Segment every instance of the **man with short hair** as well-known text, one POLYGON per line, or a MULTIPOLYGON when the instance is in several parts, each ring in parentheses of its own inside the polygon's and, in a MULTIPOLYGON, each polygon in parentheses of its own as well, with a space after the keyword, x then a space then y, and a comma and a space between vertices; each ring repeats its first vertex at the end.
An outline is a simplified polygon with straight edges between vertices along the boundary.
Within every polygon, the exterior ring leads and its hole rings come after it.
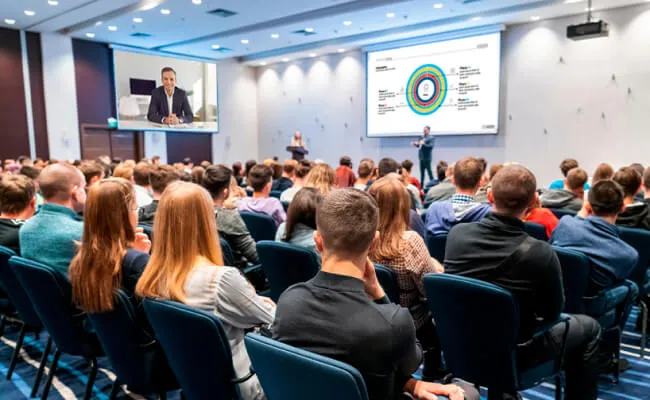
POLYGON ((429 233, 436 235, 448 233, 451 228, 457 224, 478 221, 482 219, 492 209, 489 204, 477 202, 474 197, 480 186, 483 173, 483 168, 478 159, 471 157, 465 157, 455 164, 454 169, 453 182, 457 190, 450 200, 434 202, 426 213, 426 218, 425 227, 429 233))
POLYGON ((281 202, 285 202, 290 203, 293 199, 300 189, 304 187, 306 183, 307 176, 311 170, 312 166, 311 162, 307 160, 303 159, 303 160, 298 161, 294 169, 294 179, 293 186, 283 191, 280 198, 281 202))
POLYGON ((278 179, 273 181, 272 187, 272 191, 276 191, 283 192, 293 186, 295 177, 295 169, 297 164, 297 160, 286 160, 283 165, 282 170, 282 176, 278 179))
POLYGON ((240 199, 238 203, 238 208, 240 212, 249 212, 266 214, 272 217, 277 226, 286 221, 286 214, 280 201, 275 198, 269 197, 272 185, 272 176, 273 172, 271 168, 263 164, 259 164, 252 167, 248 176, 249 180, 249 185, 254 189, 253 197, 248 197, 240 199))
POLYGON ((339 165, 335 171, 336 175, 336 183, 338 188, 354 187, 356 180, 355 174, 352 169, 352 162, 350 156, 344 156, 340 158, 339 165))
POLYGON ((616 225, 633 228, 637 228, 650 230, 650 205, 646 202, 642 200, 638 200, 639 194, 643 199, 643 187, 642 176, 638 174, 637 170, 630 166, 619 169, 612 179, 622 187, 624 194, 624 200, 625 208, 618 216, 616 220, 616 225))
POLYGON ((357 171, 358 178, 355 183, 354 188, 361 190, 365 190, 370 180, 373 170, 373 166, 371 162, 365 161, 360 161, 357 171))
POLYGON ((422 188, 419 180, 415 177, 411 175, 413 166, 413 161, 409 159, 402 161, 402 168, 407 172, 408 176, 409 183, 416 187, 419 192, 421 192, 422 188))
MULTIPOLYGON (((404 390, 418 399, 431 399, 438 395, 450 396, 452 400, 463 399, 463 393, 459 386, 424 382, 411 377, 422 361, 422 350, 416 339, 414 323, 408 310, 390 303, 377 279, 373 265, 368 258, 369 249, 377 243, 378 206, 368 193, 351 188, 332 191, 318 207, 316 219, 317 230, 313 238, 323 257, 322 268, 312 280, 289 287, 280 297, 272 330, 276 340, 347 363, 359 370, 364 379, 370 400, 395 400, 404 390)), ((468 398, 478 398, 476 392, 468 387, 468 398)))
POLYGON ((155 167, 145 162, 140 162, 134 167, 133 172, 134 187, 136 202, 139 208, 146 206, 152 203, 153 199, 150 177, 153 168, 155 167))
POLYGON ((28 220, 22 227, 19 233, 21 256, 50 266, 67 275, 69 264, 75 255, 83 233, 83 223, 78 213, 82 212, 86 201, 86 181, 84 175, 75 167, 65 164, 53 164, 43 169, 39 177, 39 187, 45 203, 41 207, 38 214, 28 220))
POLYGON ((202 185, 210 194, 213 200, 219 235, 227 241, 232 249, 235 260, 236 267, 242 268, 259 262, 256 250, 256 244, 240 215, 237 209, 229 208, 224 208, 224 202, 229 196, 229 191, 232 173, 230 169, 223 165, 211 165, 206 170, 204 174, 202 185))
POLYGON ((147 117, 148 121, 159 124, 175 125, 193 122, 193 113, 186 92, 176 86, 176 73, 172 67, 164 67, 161 71, 161 80, 163 85, 153 90, 151 96, 147 117))
POLYGON ((431 167, 432 159, 432 154, 435 143, 435 139, 433 135, 430 134, 430 126, 425 126, 423 130, 423 136, 417 141, 412 143, 412 145, 418 148, 419 167, 421 176, 420 182, 423 186, 425 183, 425 172, 427 173, 430 181, 433 180, 433 175, 431 167))
MULTIPOLYGON (((570 170, 574 169, 579 167, 579 164, 577 160, 569 158, 570 159, 564 159, 561 163, 559 167, 565 179, 559 179, 551 183, 548 190, 555 190, 566 189, 565 182, 567 176, 570 170)), ((585 190, 588 190, 588 187, 585 187, 585 190)))
POLYGON ((454 168, 456 164, 448 165, 450 166, 439 164, 437 168, 438 176, 441 182, 430 188, 425 196, 424 207, 427 208, 434 202, 448 200, 455 194, 456 188, 453 182, 454 168))
POLYGON ((20 255, 19 230, 25 222, 34 215, 36 208, 35 186, 32 180, 23 175, 5 175, 0 181, 0 245, 9 248, 20 255))
POLYGON ((599 348, 601 330, 597 320, 583 315, 571 315, 568 327, 564 324, 556 324, 548 334, 533 339, 533 334, 538 324, 550 323, 557 320, 564 307, 564 295, 560 263, 554 251, 548 243, 534 239, 525 232, 523 220, 528 208, 537 200, 535 176, 520 164, 503 167, 495 176, 488 197, 494 209, 482 221, 457 225, 451 230, 447 239, 445 262, 446 273, 464 276, 495 284, 512 293, 519 307, 520 321, 518 343, 532 341, 530 345, 518 347, 517 354, 519 368, 529 368, 558 357, 565 332, 567 337, 563 369, 566 373, 566 399, 596 400, 597 395, 598 364, 596 355, 599 348))
POLYGON ((568 172, 564 184, 564 189, 559 189, 549 190, 543 193, 541 197, 541 201, 542 207, 558 209, 564 209, 577 212, 582 208, 585 190, 584 187, 588 180, 587 172, 583 169, 579 168, 574 168, 568 172))
POLYGON ((156 214, 160 199, 165 189, 173 182, 180 180, 182 174, 176 169, 169 165, 160 165, 153 168, 150 173, 150 180, 153 193, 153 199, 151 203, 139 209, 138 214, 138 218, 139 224, 153 226, 155 215, 156 214))
POLYGON ((78 168, 83 174, 85 178, 87 185, 86 189, 88 189, 97 182, 105 178, 105 170, 97 162, 93 161, 87 161, 80 164, 78 168))

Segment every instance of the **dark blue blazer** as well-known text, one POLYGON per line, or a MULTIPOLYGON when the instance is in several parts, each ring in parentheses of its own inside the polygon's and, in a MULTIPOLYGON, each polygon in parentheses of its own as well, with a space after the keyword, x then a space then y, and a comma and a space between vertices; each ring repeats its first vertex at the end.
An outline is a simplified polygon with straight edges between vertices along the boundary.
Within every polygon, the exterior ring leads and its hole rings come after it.
MULTIPOLYGON (((162 123, 162 118, 169 116, 169 107, 164 87, 160 86, 152 91, 147 117, 148 120, 155 123, 162 123)), ((186 92, 176 86, 173 96, 172 112, 181 120, 181 123, 191 123, 193 120, 193 114, 186 92)))

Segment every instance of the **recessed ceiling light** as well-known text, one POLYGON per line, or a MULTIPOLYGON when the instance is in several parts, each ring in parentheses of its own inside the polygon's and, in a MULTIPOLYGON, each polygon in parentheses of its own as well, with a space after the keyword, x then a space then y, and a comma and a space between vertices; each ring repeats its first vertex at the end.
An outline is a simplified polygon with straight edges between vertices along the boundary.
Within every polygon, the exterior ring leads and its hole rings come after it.
POLYGON ((587 7, 583 10, 586 12, 590 11, 594 11, 594 7, 587 7))
POLYGON ((90 33, 86 33, 86 36, 89 38, 94 38, 95 36, 95 34, 93 33, 88 32, 90 33))
POLYGON ((164 15, 168 15, 170 14, 170 10, 168 9, 162 9, 161 8, 160 13, 164 15))
POLYGON ((30 16, 34 16, 35 14, 35 12, 31 10, 25 10, 24 13, 25 15, 30 16))
POLYGON ((261 61, 260 66, 266 66, 267 64, 267 62, 262 62, 261 61))
POLYGON ((241 42, 243 44, 249 44, 249 40, 247 39, 242 39, 241 42))
POLYGON ((305 32, 309 32, 309 33, 313 32, 313 28, 305 28, 305 32))
POLYGON ((134 18, 133 17, 133 22, 138 23, 139 23, 143 22, 143 19, 138 17, 134 18))
POLYGON ((309 56, 313 58, 317 56, 317 54, 315 53, 310 53, 309 56))
POLYGON ((340 53, 344 53, 345 51, 345 49, 341 49, 343 48, 337 50, 339 54, 340 53))
POLYGON ((531 19, 533 21, 538 21, 542 18, 539 16, 532 16, 531 19))
POLYGON ((141 10, 145 11, 150 10, 156 8, 159 4, 159 2, 155 1, 150 1, 141 8, 141 10))
POLYGON ((118 27, 117 29, 117 26, 108 26, 108 30, 111 31, 117 31, 118 27))
POLYGON ((271 34, 271 38, 276 39, 277 39, 281 36, 279 34, 275 33, 273 34, 271 34))
POLYGON ((48 4, 52 6, 56 6, 58 5, 58 1, 54 0, 48 0, 48 4))
POLYGON ((290 61, 290 59, 288 58, 283 58, 282 61, 285 62, 285 63, 290 61))
POLYGON ((478 17, 474 17, 470 20, 474 21, 478 21, 481 20, 481 17, 477 16, 478 17))
POLYGON ((7 24, 12 25, 16 23, 17 22, 13 19, 6 19, 3 21, 7 24))
POLYGON ((564 3, 566 4, 570 4, 579 3, 584 1, 586 0, 565 0, 564 3))
POLYGON ((103 24, 103 21, 97 21, 95 24, 95 26, 99 26, 103 24))
POLYGON ((211 48, 216 50, 217 49, 221 48, 219 47, 221 46, 217 44, 213 44, 212 46, 211 44, 211 48))
POLYGON ((395 17, 395 13, 394 12, 390 12, 386 14, 387 19, 388 18, 392 18, 395 17))
POLYGON ((202 2, 202 0, 192 0, 192 3, 196 5, 200 5, 202 2))
POLYGON ((445 6, 441 3, 435 3, 433 7, 437 9, 440 9, 444 7, 445 6))
POLYGON ((352 21, 347 20, 342 23, 346 26, 350 26, 352 23, 352 21))

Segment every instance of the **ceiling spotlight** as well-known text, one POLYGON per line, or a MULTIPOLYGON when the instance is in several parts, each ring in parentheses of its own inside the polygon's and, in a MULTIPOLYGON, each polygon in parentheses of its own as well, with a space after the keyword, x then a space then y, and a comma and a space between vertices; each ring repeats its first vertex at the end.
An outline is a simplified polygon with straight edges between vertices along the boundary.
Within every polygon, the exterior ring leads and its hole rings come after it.
POLYGON ((586 0, 565 0, 564 3, 566 4, 570 4, 579 3, 584 1, 586 0))
POLYGON ((277 39, 281 36, 280 35, 276 33, 272 33, 274 34, 271 34, 271 38, 276 39, 277 39))
POLYGON ((313 33, 313 28, 305 28, 305 32, 311 33, 312 31, 313 33))
POLYGON ((156 8, 159 4, 159 2, 155 1, 150 1, 141 8, 141 10, 145 11, 150 10, 156 8))
POLYGON ((48 4, 52 6, 56 6, 58 5, 58 1, 54 0, 48 0, 48 4))
POLYGON ((476 17, 471 18, 472 21, 477 21, 481 20, 481 17, 478 16, 476 17))
POLYGON ((584 10, 585 12, 594 11, 594 7, 586 7, 584 10))
POLYGON ((311 53, 308 55, 312 58, 316 57, 318 55, 315 53, 311 53))
POLYGON ((539 16, 532 16, 531 19, 533 21, 538 21, 542 18, 539 16))
POLYGON ((89 38, 94 38, 95 36, 95 34, 93 33, 89 33, 91 32, 84 34, 89 38))
POLYGON ((134 18, 133 17, 133 22, 135 23, 139 23, 143 22, 143 19, 138 17, 134 18))
POLYGON ((212 44, 214 45, 211 45, 211 48, 216 50, 220 49, 220 45, 216 44, 212 44))
POLYGON ((6 19, 3 21, 7 24, 12 25, 16 23, 17 22, 13 19, 6 19))
POLYGON ((170 14, 170 10, 168 9, 162 9, 161 8, 160 13, 164 15, 168 15, 170 14))
POLYGON ((34 16, 35 14, 35 12, 31 10, 25 10, 24 13, 25 15, 30 16, 34 16))
POLYGON ((267 62, 262 62, 258 65, 262 66, 266 66, 267 64, 267 62))
POLYGON ((386 14, 387 19, 388 18, 392 18, 395 17, 395 13, 394 12, 390 12, 386 14))
POLYGON ((343 48, 337 50, 339 54, 340 53, 344 53, 345 51, 345 49, 341 49, 343 48))
POLYGON ((347 20, 342 23, 346 26, 350 26, 352 23, 352 21, 347 20))
POLYGON ((192 0, 192 3, 196 5, 200 5, 202 2, 202 0, 192 0))
POLYGON ((103 21, 97 21, 95 24, 95 26, 99 26, 103 24, 103 21))
POLYGON ((118 27, 117 29, 117 26, 108 26, 108 30, 111 31, 117 31, 118 27))
POLYGON ((247 39, 242 39, 241 42, 243 44, 249 44, 249 40, 247 39))
POLYGON ((282 61, 285 62, 285 63, 290 61, 290 59, 288 58, 283 58, 282 61))
POLYGON ((432 6, 436 9, 440 9, 444 7, 445 6, 441 3, 437 3, 432 6))

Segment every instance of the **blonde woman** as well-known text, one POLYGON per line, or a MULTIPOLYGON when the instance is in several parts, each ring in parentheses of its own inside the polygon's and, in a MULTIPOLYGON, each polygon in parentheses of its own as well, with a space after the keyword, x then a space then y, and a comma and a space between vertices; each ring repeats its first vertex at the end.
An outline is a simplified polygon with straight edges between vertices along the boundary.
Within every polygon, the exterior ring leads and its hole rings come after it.
MULTIPOLYGON (((251 364, 244 345, 245 330, 262 325, 270 325, 274 319, 275 306, 271 300, 256 295, 255 291, 236 268, 224 266, 219 240, 212 201, 206 190, 192 183, 176 182, 168 187, 161 199, 154 223, 154 242, 151 258, 136 288, 137 294, 143 297, 170 299, 213 313, 222 321, 230 343, 236 375, 243 376, 248 373, 251 364)), ((256 376, 238 385, 243 399, 263 399, 264 395, 256 376)))
POLYGON ((336 175, 334 170, 327 164, 316 164, 310 171, 306 181, 305 187, 309 187, 318 189, 323 195, 327 195, 335 186, 336 180, 336 175))

